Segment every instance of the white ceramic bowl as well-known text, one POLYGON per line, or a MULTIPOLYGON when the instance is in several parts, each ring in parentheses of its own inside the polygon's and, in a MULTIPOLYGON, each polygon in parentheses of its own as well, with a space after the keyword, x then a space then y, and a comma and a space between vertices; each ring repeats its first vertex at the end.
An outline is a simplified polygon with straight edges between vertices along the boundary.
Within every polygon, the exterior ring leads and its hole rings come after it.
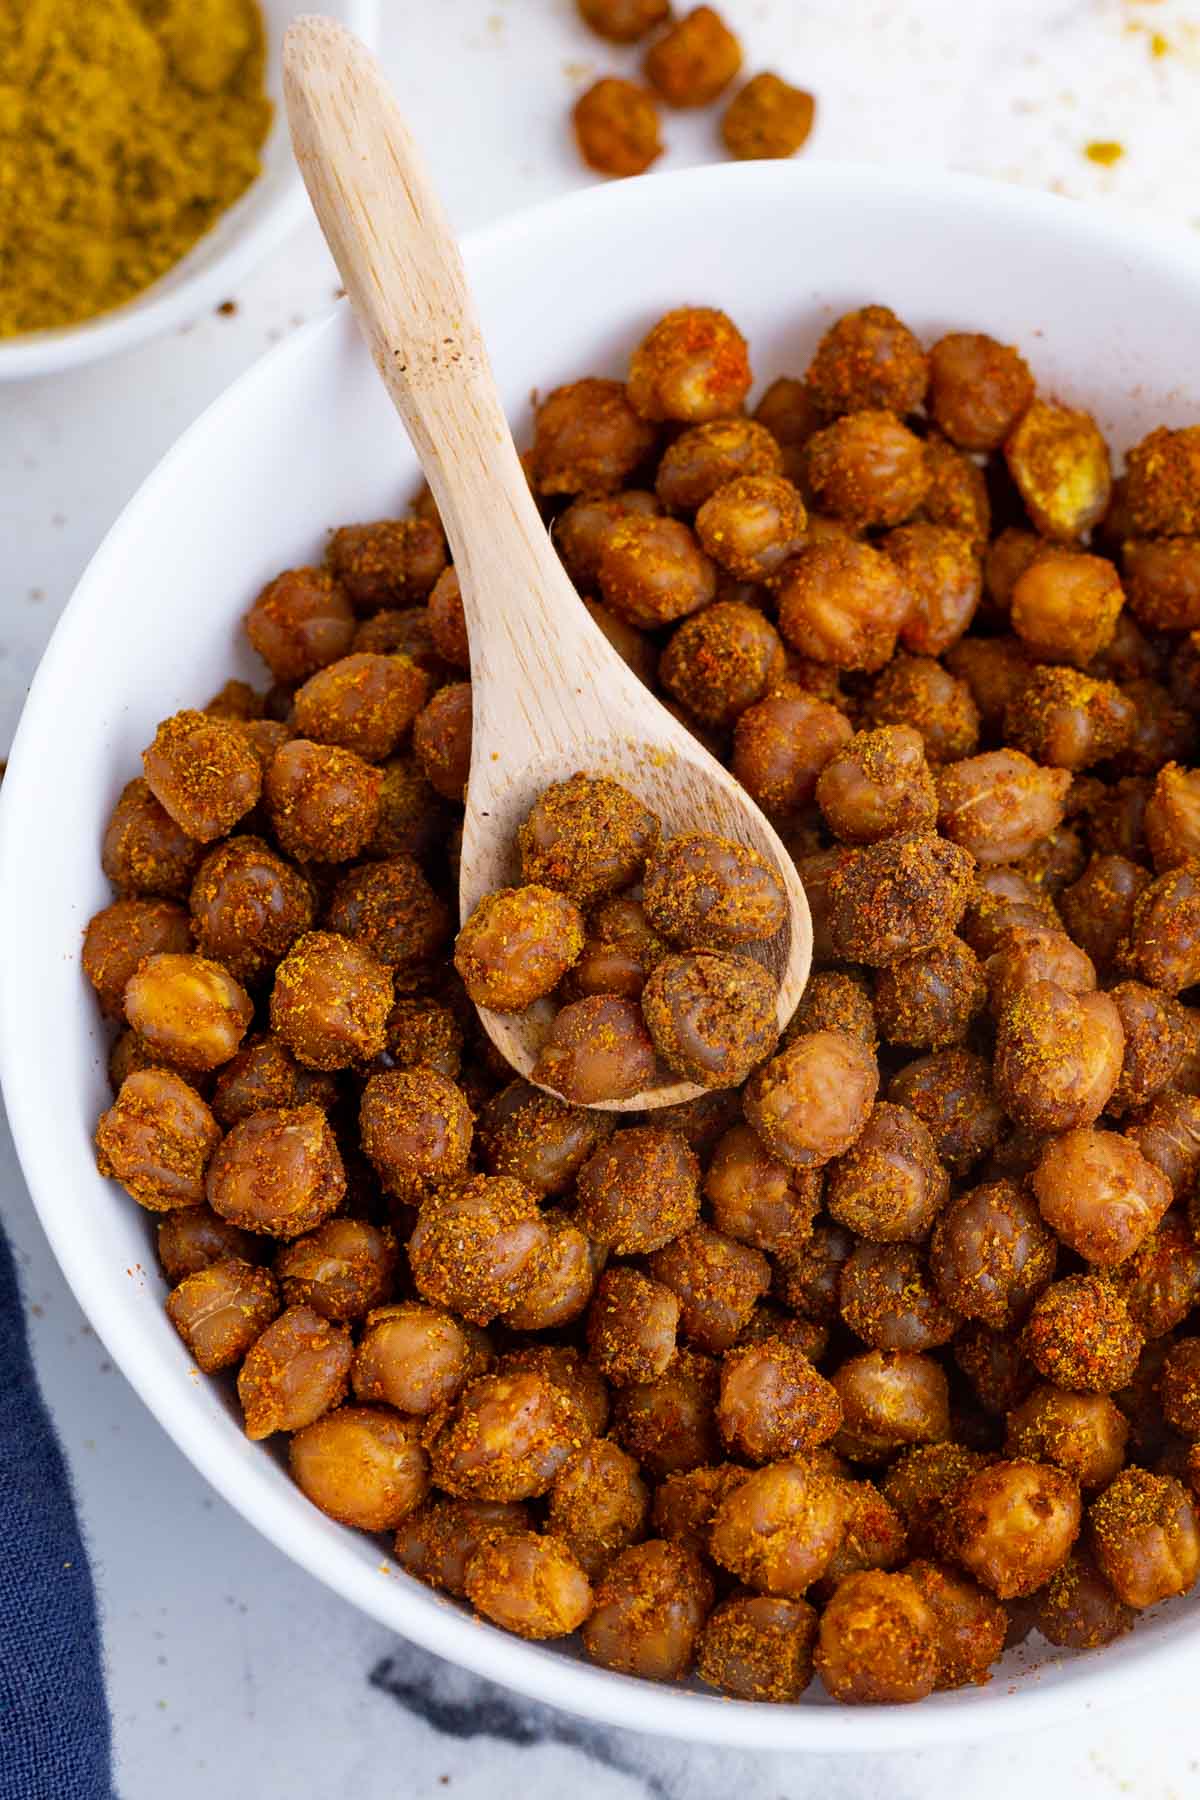
MULTIPOLYGON (((368 1614, 450 1660, 568 1710, 632 1728, 739 1745, 833 1751, 936 1744, 1029 1727, 1120 1695, 1170 1672, 1200 1647, 1200 1599, 1159 1608, 1120 1644, 1083 1658, 1017 1653, 986 1688, 936 1697, 912 1709, 836 1709, 815 1694, 795 1708, 749 1707, 708 1693, 659 1688, 597 1670, 563 1649, 528 1645, 482 1624, 387 1565, 379 1542, 332 1525, 292 1487, 281 1461, 246 1439, 222 1385, 198 1378, 164 1315, 149 1216, 95 1172, 90 1143, 94 1120, 107 1101, 104 1032, 77 960, 86 919, 110 898, 97 861, 102 821, 162 715, 203 700, 232 672, 251 673, 238 622, 260 584, 279 568, 319 556, 328 526, 393 511, 414 488, 415 460, 344 310, 334 311, 264 358, 196 423, 143 486, 98 552, 61 621, 29 694, 0 805, 0 1041, 9 1114, 24 1170, 50 1241, 80 1301, 117 1363, 194 1464, 267 1537, 368 1614)), ((835 312, 873 300, 890 304, 927 340, 950 328, 984 329, 1023 346, 1044 390, 1093 408, 1118 449, 1161 420, 1179 424, 1200 414, 1185 358, 1200 307, 1200 257, 1184 238, 1138 236, 1126 222, 1042 195, 960 179, 813 164, 718 167, 591 190, 509 221, 469 242, 466 253, 503 392, 519 433, 527 426, 530 393, 586 372, 622 372, 630 346, 660 312, 684 301, 724 306, 748 334, 759 379, 803 369, 817 335, 835 312)))
MULTIPOLYGON (((197 317, 205 308, 229 298, 243 278, 293 231, 306 215, 307 201, 292 155, 282 103, 280 49, 287 24, 298 14, 319 9, 313 0, 259 0, 268 39, 265 85, 276 109, 263 151, 261 172, 251 186, 179 263, 142 293, 111 312, 76 325, 0 340, 0 381, 36 377, 95 361, 197 317)), ((320 0, 319 10, 351 27, 370 46, 376 41, 378 0, 320 0)))

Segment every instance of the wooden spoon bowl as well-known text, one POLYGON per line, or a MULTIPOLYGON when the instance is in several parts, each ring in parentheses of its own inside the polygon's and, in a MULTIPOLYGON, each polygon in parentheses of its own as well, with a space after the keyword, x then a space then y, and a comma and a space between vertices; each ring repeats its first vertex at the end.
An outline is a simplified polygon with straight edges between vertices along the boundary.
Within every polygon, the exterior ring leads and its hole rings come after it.
MULTIPOLYGON (((752 847, 777 869, 788 896, 788 920, 774 938, 754 949, 779 980, 778 1015, 782 1027, 794 1012, 810 970, 812 935, 808 904, 791 857, 766 819, 737 782, 654 698, 616 653, 580 603, 538 513, 501 406, 456 243, 407 128, 374 59, 351 33, 331 20, 311 17, 295 20, 284 43, 284 90, 295 153, 315 210, 379 372, 410 433, 443 523, 460 584, 470 643, 474 730, 462 846, 460 905, 464 919, 486 893, 519 880, 515 834, 543 789, 578 772, 611 776, 659 814, 666 836, 690 829, 716 833, 752 847)), ((547 1001, 516 1015, 478 1009, 489 1037, 516 1071, 528 1079, 554 1012, 547 1001)), ((705 1091, 664 1071, 663 1080, 636 1097, 600 1106, 633 1111, 675 1104, 705 1091)))

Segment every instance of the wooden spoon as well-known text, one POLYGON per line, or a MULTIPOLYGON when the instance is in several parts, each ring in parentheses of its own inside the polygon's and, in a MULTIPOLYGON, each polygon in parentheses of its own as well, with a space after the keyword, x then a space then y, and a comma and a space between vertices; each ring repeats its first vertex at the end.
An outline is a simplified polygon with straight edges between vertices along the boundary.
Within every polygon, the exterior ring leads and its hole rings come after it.
MULTIPOLYGON (((779 979, 780 1026, 790 1019, 808 977, 812 920, 791 856, 743 789, 653 697, 619 657, 579 602, 535 506, 503 412, 457 245, 418 152, 375 60, 343 25, 315 16, 292 23, 283 50, 284 93, 295 153, 315 211, 380 374, 410 434, 441 517, 460 582, 470 642, 473 712, 473 740, 462 849, 460 904, 464 919, 487 892, 519 881, 514 835, 540 792, 578 771, 607 775, 626 785, 660 816, 666 835, 692 829, 717 833, 751 846, 777 868, 789 898, 789 920, 758 953, 779 979)), ((488 1035, 512 1067, 528 1079, 554 1012, 547 1001, 517 1016, 479 1009, 488 1035)), ((664 1072, 662 1083, 631 1099, 600 1104, 622 1110, 652 1109, 690 1099, 705 1090, 664 1072)))

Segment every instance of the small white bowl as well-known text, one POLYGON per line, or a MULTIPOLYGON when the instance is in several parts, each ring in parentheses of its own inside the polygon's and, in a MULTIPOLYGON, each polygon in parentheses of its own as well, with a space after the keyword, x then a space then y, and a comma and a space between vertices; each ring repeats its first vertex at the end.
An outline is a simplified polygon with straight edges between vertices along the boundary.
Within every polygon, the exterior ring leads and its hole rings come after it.
MULTIPOLYGON (((262 152, 262 170, 251 186, 178 263, 143 292, 112 311, 71 326, 0 339, 0 381, 43 376, 101 359, 195 318, 207 307, 230 297, 239 282, 292 232, 306 216, 307 200, 292 155, 282 101, 280 50, 284 33, 292 17, 317 7, 292 0, 258 0, 268 36, 265 86, 276 110, 262 152)), ((319 10, 345 23, 371 46, 376 42, 379 0, 320 0, 319 10)))
MULTIPOLYGON (((84 924, 111 897, 97 862, 102 822, 162 715, 203 701, 232 673, 254 674, 239 620, 260 585, 279 569, 320 555, 327 527, 395 511, 414 488, 416 461, 344 309, 335 309, 262 360, 204 414, 152 474, 109 534, 66 610, 30 691, 0 803, 0 1059, 13 1134, 42 1223, 75 1293, 117 1363, 199 1471, 270 1540, 378 1621, 454 1662, 555 1705, 614 1725, 751 1748, 858 1751, 976 1740, 1084 1710, 1176 1673, 1200 1648, 1200 1595, 1156 1609, 1129 1637, 1092 1656, 1015 1652, 985 1688, 937 1696, 911 1708, 836 1708, 814 1692, 796 1707, 747 1706, 704 1691, 655 1687, 594 1668, 568 1649, 535 1646, 504 1635, 401 1574, 379 1541, 336 1527, 292 1486, 282 1459, 245 1440, 227 1388, 198 1376, 164 1315, 151 1218, 95 1170, 90 1133, 109 1096, 105 1073, 107 1037, 77 959, 84 924)), ((1180 424, 1200 415, 1187 355, 1200 305, 1200 255, 1184 235, 1147 236, 1122 219, 1038 194, 959 178, 817 164, 709 168, 584 191, 474 237, 465 250, 506 402, 519 432, 527 430, 530 392, 588 372, 622 372, 631 346, 660 312, 686 301, 724 306, 748 334, 759 379, 803 370, 818 334, 835 313, 872 300, 892 305, 927 341, 950 328, 989 330, 1026 351, 1044 391, 1093 408, 1118 451, 1159 421, 1180 424)))

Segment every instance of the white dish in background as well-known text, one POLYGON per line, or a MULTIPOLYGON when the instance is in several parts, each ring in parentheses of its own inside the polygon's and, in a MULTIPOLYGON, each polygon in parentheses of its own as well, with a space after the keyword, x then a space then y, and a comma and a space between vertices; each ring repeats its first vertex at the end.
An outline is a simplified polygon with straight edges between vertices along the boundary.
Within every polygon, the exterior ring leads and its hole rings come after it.
MULTIPOLYGON (((293 1488, 281 1458, 246 1440, 226 1386, 197 1376, 163 1312, 151 1217, 96 1172, 90 1142, 96 1116, 107 1103, 106 1034, 77 961, 85 921, 111 897, 97 862, 102 822, 162 715, 203 701, 232 673, 261 676, 241 641, 239 619, 260 585, 280 568, 319 556, 328 527, 395 511, 416 486, 416 461, 343 308, 272 351, 202 416, 144 484, 99 550, 62 618, 33 684, 9 764, 0 811, 0 1053, 9 1118, 36 1207, 64 1272, 107 1348, 159 1420, 213 1485, 275 1544, 377 1620, 444 1657, 554 1705, 620 1726, 751 1748, 849 1752, 942 1744, 1029 1728, 1130 1694, 1200 1648, 1200 1595, 1156 1609, 1129 1637, 1092 1656, 1059 1655, 1040 1645, 1012 1653, 987 1687, 933 1697, 913 1708, 836 1708, 816 1693, 796 1707, 745 1706, 706 1691, 663 1688, 597 1670, 568 1650, 519 1642, 409 1579, 387 1560, 382 1542, 332 1525, 293 1488)), ((630 348, 659 313, 684 301, 724 306, 749 335, 758 388, 777 373, 800 372, 830 317, 869 300, 890 304, 927 340, 950 328, 988 330, 1026 351, 1043 391, 1092 408, 1119 451, 1153 425, 1200 418, 1184 360, 1200 304, 1200 253, 1183 234, 1149 235, 1120 220, 1033 192, 931 174, 904 176, 855 167, 758 164, 709 168, 592 189, 508 221, 467 242, 466 257, 503 394, 520 437, 527 434, 530 392, 585 373, 622 372, 630 348)))
POLYGON ((235 292, 237 283, 280 244, 306 216, 307 200, 293 160, 282 103, 280 51, 285 28, 297 14, 317 9, 345 23, 371 46, 377 40, 378 0, 319 0, 319 6, 295 0, 257 0, 264 19, 267 42, 265 86, 274 106, 274 117, 262 153, 262 169, 255 182, 174 267, 141 293, 114 310, 71 326, 0 339, 0 381, 43 376, 101 359, 197 317, 207 306, 219 304, 235 292))

